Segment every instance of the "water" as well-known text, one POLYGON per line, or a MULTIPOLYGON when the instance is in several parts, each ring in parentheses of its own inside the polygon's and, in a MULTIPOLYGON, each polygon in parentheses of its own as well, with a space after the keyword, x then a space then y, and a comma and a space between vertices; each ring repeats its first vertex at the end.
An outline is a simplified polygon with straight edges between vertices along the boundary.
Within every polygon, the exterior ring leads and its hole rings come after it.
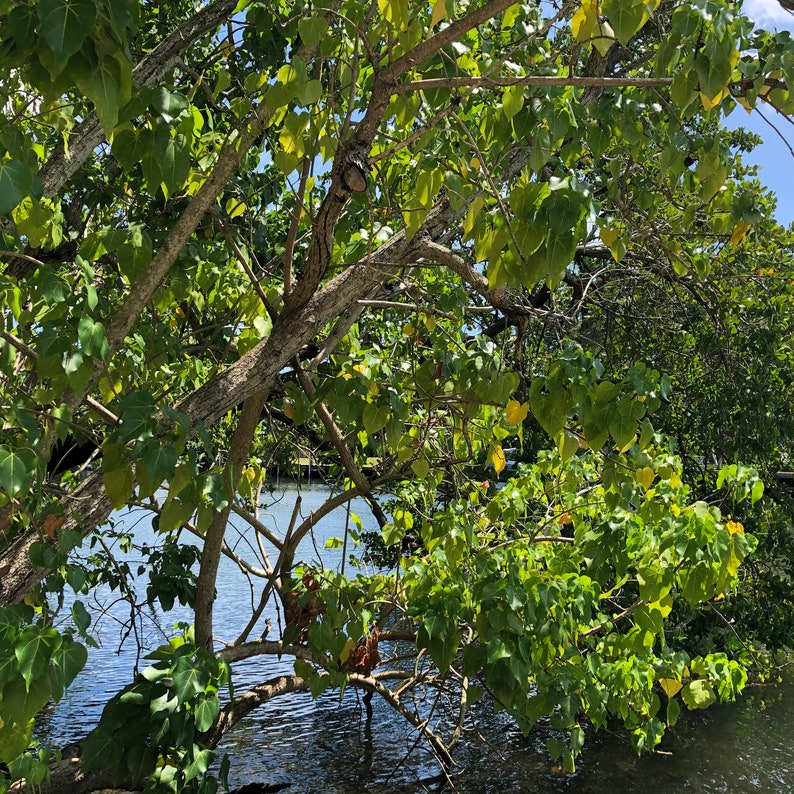
MULTIPOLYGON (((474 794, 502 794, 506 792, 554 792, 672 794, 676 792, 794 792, 794 677, 779 684, 750 688, 738 704, 715 706, 703 712, 685 713, 654 755, 638 758, 621 732, 590 735, 574 776, 555 771, 544 746, 550 735, 540 727, 525 738, 504 715, 495 714, 485 702, 477 707, 454 754, 461 767, 454 781, 458 791, 474 794)), ((335 794, 440 791, 439 769, 410 726, 377 697, 373 699, 373 716, 369 720, 359 694, 350 688, 340 700, 338 693, 327 693, 315 700, 306 692, 274 699, 241 721, 218 749, 232 757, 231 784, 239 785, 250 782, 290 783, 289 792, 335 794)), ((119 604, 104 604, 109 613, 99 625, 102 648, 90 652, 88 665, 73 684, 65 700, 43 717, 37 733, 42 742, 59 745, 80 739, 98 720, 105 701, 131 678, 137 659, 132 641, 120 645, 125 614, 119 604)), ((219 572, 215 635, 228 642, 235 638, 249 617, 253 593, 247 580, 230 560, 223 561, 219 572)), ((347 515, 343 508, 323 519, 295 557, 334 568, 341 564, 342 549, 324 549, 326 537, 343 536, 347 515)), ((233 666, 236 691, 292 670, 290 660, 258 657, 233 666)), ((177 607, 160 626, 151 620, 141 626, 141 638, 149 648, 157 647, 176 620, 191 620, 188 612, 177 607)), ((265 510, 265 522, 283 534, 291 516, 296 490, 290 487, 282 500, 265 510)), ((135 531, 136 543, 154 539, 147 514, 135 511, 116 520, 135 531)), ((301 489, 303 516, 323 503, 329 492, 317 486, 301 489)), ((248 533, 231 531, 227 539, 249 558, 253 554, 248 533)), ((351 507, 367 525, 368 507, 359 500, 351 507)), ((268 616, 276 626, 276 612, 265 612, 252 636, 259 634, 268 616)))

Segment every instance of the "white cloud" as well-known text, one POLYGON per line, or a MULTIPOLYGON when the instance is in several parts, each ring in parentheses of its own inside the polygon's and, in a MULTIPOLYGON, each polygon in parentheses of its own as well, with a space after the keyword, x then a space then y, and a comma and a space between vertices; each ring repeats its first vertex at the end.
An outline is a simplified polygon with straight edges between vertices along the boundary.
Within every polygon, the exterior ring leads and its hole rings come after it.
POLYGON ((794 14, 781 6, 777 0, 745 0, 742 8, 743 13, 755 21, 758 26, 778 30, 786 29, 794 31, 794 14))

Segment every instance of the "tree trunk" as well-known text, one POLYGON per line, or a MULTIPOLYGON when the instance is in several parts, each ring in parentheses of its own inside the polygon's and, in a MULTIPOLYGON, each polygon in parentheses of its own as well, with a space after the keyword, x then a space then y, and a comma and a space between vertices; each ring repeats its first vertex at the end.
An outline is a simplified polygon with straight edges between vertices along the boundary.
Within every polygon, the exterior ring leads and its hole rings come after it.
POLYGON ((250 449, 269 391, 266 389, 246 399, 240 414, 229 452, 224 479, 228 494, 229 504, 222 510, 214 510, 212 520, 205 534, 196 589, 195 614, 195 637, 197 646, 202 646, 212 650, 213 642, 213 607, 217 574, 225 532, 234 499, 236 483, 240 476, 242 468, 250 453, 250 449))

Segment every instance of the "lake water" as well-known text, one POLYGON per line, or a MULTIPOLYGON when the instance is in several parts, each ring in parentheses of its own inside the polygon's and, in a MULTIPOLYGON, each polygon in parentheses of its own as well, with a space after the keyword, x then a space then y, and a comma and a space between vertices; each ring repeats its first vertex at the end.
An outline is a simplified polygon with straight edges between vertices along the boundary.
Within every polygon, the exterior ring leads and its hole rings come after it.
MULTIPOLYGON (((555 772, 544 747, 550 735, 540 728, 525 737, 506 719, 481 702, 470 718, 467 731, 454 753, 462 769, 455 779, 457 790, 473 794, 502 794, 506 792, 602 792, 660 794, 679 792, 794 792, 794 677, 777 684, 750 688, 740 702, 683 714, 656 754, 637 759, 627 739, 619 733, 590 735, 574 776, 555 772)), ((232 763, 230 781, 235 786, 251 782, 290 783, 289 792, 335 794, 442 791, 436 764, 417 741, 416 733, 386 705, 373 698, 373 716, 369 721, 359 693, 350 689, 342 699, 330 692, 315 700, 307 693, 292 694, 266 704, 236 727, 218 751, 230 753, 232 763)), ((98 720, 105 701, 131 678, 137 658, 132 640, 120 645, 121 625, 126 615, 120 604, 104 604, 109 611, 99 624, 102 648, 91 650, 87 667, 77 678, 63 702, 43 717, 37 733, 42 742, 60 745, 82 738, 98 720)), ((219 571, 215 634, 222 639, 233 640, 250 615, 251 589, 232 562, 224 560, 219 571)), ((325 568, 341 564, 341 549, 324 550, 325 538, 343 535, 347 515, 343 509, 325 518, 316 528, 314 538, 300 547, 295 559, 320 560, 325 568)), ((291 670, 290 661, 258 658, 234 665, 235 690, 291 670)), ((264 511, 266 522, 283 533, 288 524, 297 491, 289 486, 282 500, 264 511)), ((136 543, 154 539, 147 513, 133 511, 116 517, 117 527, 134 528, 136 543)), ((191 618, 177 607, 159 629, 153 621, 141 627, 142 639, 154 648, 175 621, 191 618)), ((323 486, 301 488, 303 516, 319 506, 329 494, 323 486)), ((242 550, 249 542, 247 532, 227 537, 242 550)), ((369 514, 363 502, 352 507, 367 525, 369 514)))

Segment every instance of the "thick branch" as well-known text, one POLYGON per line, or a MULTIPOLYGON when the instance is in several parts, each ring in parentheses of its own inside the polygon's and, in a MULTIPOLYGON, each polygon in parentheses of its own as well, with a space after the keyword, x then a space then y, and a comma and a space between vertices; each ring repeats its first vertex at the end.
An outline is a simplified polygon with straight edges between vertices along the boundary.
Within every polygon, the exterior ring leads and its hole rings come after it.
MULTIPOLYGON (((282 313, 269 336, 236 362, 178 403, 177 408, 189 416, 193 425, 211 425, 227 412, 252 395, 274 385, 280 373, 308 342, 315 338, 329 322, 360 299, 368 297, 378 284, 395 276, 406 263, 416 260, 417 243, 406 241, 402 230, 369 257, 345 271, 328 283, 300 310, 291 315, 282 313)), ((32 543, 39 539, 36 533, 28 532, 0 552, 0 569, 5 571, 0 587, 0 604, 17 603, 40 582, 42 572, 32 568, 28 552, 32 543)), ((65 529, 78 528, 85 534, 104 523, 113 510, 103 485, 101 471, 89 476, 69 497, 66 512, 70 516, 65 529)), ((455 219, 455 213, 443 199, 428 215, 417 237, 432 238, 441 235, 455 219)), ((357 488, 342 494, 346 499, 358 493, 357 488)))
POLYGON ((267 388, 246 399, 240 412, 236 429, 231 442, 224 478, 229 500, 228 506, 221 510, 213 510, 212 519, 205 535, 196 587, 195 616, 195 634, 197 646, 203 646, 212 649, 213 627, 213 607, 217 574, 225 532, 236 488, 236 482, 249 455, 251 446, 267 397, 267 388))
POLYGON ((386 67, 377 75, 370 103, 363 119, 357 124, 353 140, 355 145, 365 145, 368 151, 377 131, 388 103, 397 86, 397 80, 412 69, 438 52, 446 45, 515 4, 515 0, 492 0, 482 7, 455 21, 436 34, 425 40, 386 67))
MULTIPOLYGON (((394 277, 401 267, 415 259, 415 243, 406 241, 402 230, 370 256, 338 275, 323 287, 298 311, 281 313, 269 336, 227 369, 217 375, 178 404, 177 409, 191 417, 192 421, 210 424, 247 397, 274 381, 289 361, 335 317, 364 297, 381 282, 394 277)), ((428 215, 421 232, 430 235, 446 227, 455 215, 446 202, 441 201, 428 215)))
POLYGON ((537 87, 550 87, 559 86, 612 88, 619 87, 638 87, 649 88, 666 87, 672 84, 672 78, 648 78, 569 76, 528 75, 520 77, 506 78, 492 77, 466 77, 432 78, 414 81, 396 86, 394 92, 400 94, 433 89, 456 89, 466 87, 493 89, 514 86, 537 87))
POLYGON ((309 682, 301 677, 291 675, 273 678, 254 687, 241 696, 235 697, 234 703, 225 707, 217 719, 215 724, 203 738, 203 743, 210 748, 215 748, 227 732, 242 719, 263 704, 275 697, 298 691, 305 691, 309 689, 309 682))
MULTIPOLYGON (((0 604, 18 603, 38 584, 44 572, 33 568, 30 560, 29 551, 33 543, 41 539, 36 531, 28 531, 13 541, 0 555, 0 569, 4 572, 0 582, 0 604)), ((74 492, 63 498, 64 510, 67 520, 62 529, 67 530, 80 529, 85 533, 104 523, 112 511, 112 506, 103 485, 101 472, 96 472, 83 481, 74 492)))

